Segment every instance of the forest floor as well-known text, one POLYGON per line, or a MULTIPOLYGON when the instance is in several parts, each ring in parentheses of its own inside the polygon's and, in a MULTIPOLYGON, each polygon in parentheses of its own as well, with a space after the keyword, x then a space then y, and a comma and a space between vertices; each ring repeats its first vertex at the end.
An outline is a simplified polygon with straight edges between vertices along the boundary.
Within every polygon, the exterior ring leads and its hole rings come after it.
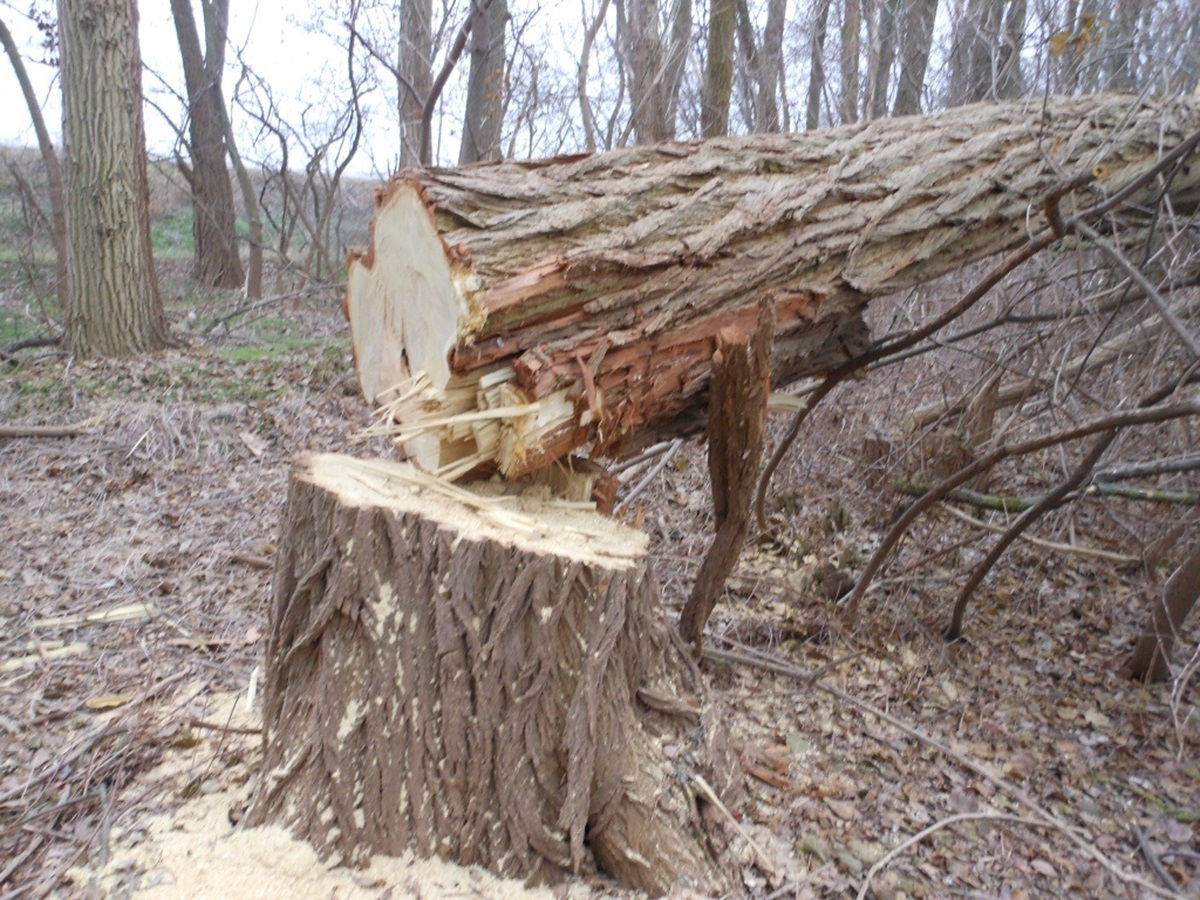
MULTIPOLYGON (((264 649, 271 564, 291 460, 311 450, 372 454, 386 449, 353 437, 370 420, 355 381, 346 329, 334 297, 289 309, 261 308, 201 338, 198 327, 232 307, 170 308, 179 333, 192 335, 190 347, 132 361, 82 362, 32 349, 0 362, 0 423, 81 426, 78 435, 0 440, 0 896, 500 896, 520 889, 477 872, 391 860, 364 872, 330 871, 284 837, 235 827, 259 760, 256 689, 264 649)), ((1195 664, 1200 632, 1192 622, 1176 657, 1193 663, 1174 682, 1147 688, 1116 675, 1164 572, 1026 544, 1014 548, 974 602, 964 641, 947 646, 938 634, 966 564, 981 558, 990 535, 942 508, 916 535, 909 552, 870 595, 857 633, 828 643, 815 639, 836 613, 822 570, 860 567, 902 497, 869 475, 868 440, 895 428, 885 384, 852 384, 854 403, 828 403, 775 481, 775 529, 751 543, 710 626, 710 646, 732 655, 705 665, 739 748, 752 800, 740 814, 746 836, 741 882, 752 896, 972 897, 1200 895, 1200 728, 1195 664), (751 664, 767 658, 821 678, 804 681, 751 664)), ((678 610, 712 531, 703 447, 688 443, 628 511, 649 531, 668 608, 678 610)), ((1110 536, 1082 515, 1057 540, 1105 546, 1110 536)), ((565 894, 620 893, 596 877, 579 880, 565 894)))

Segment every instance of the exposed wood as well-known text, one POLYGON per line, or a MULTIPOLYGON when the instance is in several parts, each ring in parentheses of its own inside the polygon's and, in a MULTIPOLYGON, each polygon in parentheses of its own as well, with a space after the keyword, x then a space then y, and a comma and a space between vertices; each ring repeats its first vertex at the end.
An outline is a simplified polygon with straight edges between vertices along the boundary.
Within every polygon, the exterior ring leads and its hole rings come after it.
POLYGON ((406 464, 324 455, 302 461, 292 481, 276 565, 265 679, 265 777, 249 818, 285 825, 327 857, 353 862, 376 852, 399 855, 408 850, 544 882, 597 865, 626 885, 660 895, 677 886, 714 894, 730 891, 729 877, 708 849, 723 844, 721 829, 697 815, 695 776, 734 795, 736 759, 726 746, 718 717, 706 708, 705 688, 685 648, 665 620, 642 534, 573 504, 497 493, 495 483, 469 491, 430 477, 406 464))
POLYGON ((723 332, 718 335, 718 359, 715 363, 708 418, 708 461, 716 524, 715 534, 680 618, 680 634, 698 653, 702 647, 704 628, 736 564, 749 528, 751 504, 757 479, 765 436, 767 402, 770 391, 770 363, 774 326, 771 307, 763 303, 753 332, 723 332))
MULTIPOLYGON (((765 135, 633 148, 580 158, 404 172, 379 195, 372 246, 351 254, 347 306, 364 393, 384 407, 383 422, 420 466, 449 478, 498 468, 509 477, 531 471, 592 441, 592 455, 617 455, 665 436, 696 430, 703 420, 716 337, 723 328, 748 326, 762 297, 773 301, 777 326, 772 371, 776 384, 827 371, 867 345, 862 312, 868 301, 1024 244, 1046 226, 1042 200, 1065 176, 1093 172, 1097 182, 1074 200, 1080 206, 1126 187, 1200 124, 1200 99, 1142 102, 1126 97, 1102 96, 965 107, 927 118, 885 119, 817 134, 765 135)), ((1200 194, 1200 164, 1178 170, 1170 186, 1176 209, 1193 209, 1200 194)))

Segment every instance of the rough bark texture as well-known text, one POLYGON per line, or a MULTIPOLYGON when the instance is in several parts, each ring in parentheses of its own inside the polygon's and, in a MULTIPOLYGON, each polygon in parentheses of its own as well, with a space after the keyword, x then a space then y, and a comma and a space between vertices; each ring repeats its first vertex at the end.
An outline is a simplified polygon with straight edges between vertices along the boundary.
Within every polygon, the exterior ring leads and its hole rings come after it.
POLYGON ((1175 642, 1182 630, 1185 620, 1200 598, 1200 541, 1191 548, 1188 556, 1168 580, 1159 599, 1155 602, 1146 626, 1125 666, 1124 673, 1133 679, 1151 682, 1166 681, 1170 676, 1170 657, 1175 642))
MULTIPOLYGON (((510 475, 540 467, 593 440, 596 453, 613 455, 702 424, 715 337, 721 329, 751 321, 761 297, 773 301, 777 326, 772 372, 776 384, 827 370, 863 348, 868 338, 862 315, 866 302, 1026 243, 1030 232, 1044 228, 1041 199, 1064 175, 1095 169, 1098 179, 1080 205, 1125 186, 1200 123, 1200 100, 1142 103, 1131 98, 1106 96, 966 107, 926 118, 880 120, 819 134, 765 135, 628 149, 584 158, 403 173, 379 198, 372 247, 351 257, 347 305, 364 392, 372 402, 390 403, 400 441, 427 467, 445 474, 497 466, 510 475)), ((1193 209, 1200 189, 1200 164, 1179 171, 1170 186, 1177 208, 1193 209)))
POLYGON ((706 850, 710 838, 722 836, 696 817, 696 775, 728 793, 737 770, 713 715, 703 711, 703 686, 681 643, 665 623, 643 536, 594 513, 562 512, 551 505, 485 497, 425 478, 406 465, 318 455, 303 462, 293 478, 277 557, 266 668, 265 729, 266 769, 250 820, 283 824, 327 856, 353 863, 374 852, 416 852, 544 882, 595 864, 627 885, 660 895, 678 884, 718 894, 731 886, 706 850))
POLYGON ((162 349, 170 343, 153 266, 149 227, 149 205, 136 8, 135 0, 58 0, 58 14, 63 100, 64 168, 67 203, 68 270, 72 296, 67 319, 67 344, 72 353, 82 356, 110 356, 162 349))
POLYGON ((423 115, 425 103, 431 92, 433 80, 431 61, 433 53, 432 0, 400 0, 400 28, 397 67, 397 102, 401 124, 400 163, 403 167, 421 165, 421 155, 425 140, 423 129, 423 115))
POLYGON ((194 277, 202 284, 222 288, 240 288, 245 278, 238 252, 233 191, 226 160, 225 132, 220 104, 223 100, 219 89, 224 67, 225 23, 228 17, 228 0, 202 0, 206 21, 215 24, 214 35, 206 26, 206 47, 202 47, 190 0, 171 0, 170 4, 180 50, 188 96, 190 168, 183 168, 193 197, 194 277))
POLYGON ((486 10, 473 27, 471 35, 470 64, 467 95, 459 160, 460 164, 501 158, 500 142, 504 103, 505 33, 509 16, 506 0, 490 0, 486 10))
POLYGON ((727 135, 733 78, 733 62, 737 9, 736 0, 710 0, 708 31, 708 42, 701 102, 701 127, 703 137, 717 137, 727 135))
POLYGON ((718 361, 714 366, 708 421, 708 461, 716 524, 715 536, 698 574, 680 621, 680 635, 698 652, 702 646, 704 628, 739 557, 750 524, 750 508, 757 480, 765 434, 767 402, 770 391, 770 359, 775 327, 770 304, 762 304, 753 332, 723 332, 718 335, 718 361))

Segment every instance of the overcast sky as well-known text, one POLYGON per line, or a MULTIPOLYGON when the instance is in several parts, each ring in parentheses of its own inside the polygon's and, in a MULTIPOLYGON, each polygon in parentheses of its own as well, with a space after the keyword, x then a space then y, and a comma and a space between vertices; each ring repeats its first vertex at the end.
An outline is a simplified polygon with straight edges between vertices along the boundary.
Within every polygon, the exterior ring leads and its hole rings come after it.
MULTIPOLYGON (((236 76, 234 48, 240 48, 247 63, 272 86, 281 105, 287 103, 298 121, 301 110, 310 105, 329 102, 328 89, 322 92, 315 79, 323 66, 340 64, 340 55, 329 37, 310 34, 292 20, 307 13, 307 0, 279 0, 261 3, 237 0, 230 4, 230 49, 226 88, 236 76)), ((184 81, 168 3, 157 0, 139 2, 141 47, 145 67, 142 84, 149 100, 175 112, 163 80, 179 91, 184 81)), ((56 142, 61 139, 61 105, 55 68, 41 62, 44 56, 38 32, 22 10, 2 2, 0 12, 24 54, 27 68, 43 105, 45 120, 56 142)), ((30 118, 13 71, 5 58, 0 65, 0 142, 7 145, 37 146, 30 118)), ((174 131, 150 103, 146 110, 147 142, 152 155, 169 155, 175 143, 174 131)), ((375 168, 386 169, 390 166, 388 148, 395 146, 394 123, 379 115, 374 122, 369 136, 375 149, 375 168)), ((356 167, 358 175, 378 174, 365 155, 356 167)))

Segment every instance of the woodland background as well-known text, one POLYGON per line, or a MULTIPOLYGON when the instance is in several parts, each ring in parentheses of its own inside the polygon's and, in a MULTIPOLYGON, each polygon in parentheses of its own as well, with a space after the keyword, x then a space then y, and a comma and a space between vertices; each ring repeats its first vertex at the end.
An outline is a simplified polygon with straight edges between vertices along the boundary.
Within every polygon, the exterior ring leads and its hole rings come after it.
MULTIPOLYGON (((255 752, 210 729, 208 695, 244 688, 260 656, 270 565, 289 460, 308 449, 390 452, 352 437, 365 422, 340 311, 345 248, 366 239, 373 188, 397 166, 588 152, 639 142, 826 127, 989 100, 1024 99, 1035 116, 1041 96, 1121 91, 1148 97, 1193 94, 1200 78, 1200 5, 1193 2, 963 2, 591 0, 578 4, 363 2, 294 9, 294 18, 329 48, 298 89, 256 75, 254 42, 226 44, 227 0, 172 1, 179 70, 140 72, 147 117, 178 137, 152 152, 146 224, 153 244, 152 282, 173 349, 146 356, 156 342, 110 354, 73 335, 63 248, 55 229, 55 188, 48 150, 5 149, 0 201, 0 418, 24 436, 1 438, 0 663, 0 889, 6 897, 80 891, 89 878, 72 868, 101 865, 137 836, 143 815, 250 778, 255 752), (164 753, 191 753, 200 742, 217 761, 174 785, 143 775, 164 753), (28 436, 30 425, 64 432, 28 436)), ((1122 430, 1067 499, 1014 544, 974 595, 963 642, 942 640, 950 605, 1026 498, 1042 496, 1076 470, 1090 448, 1067 444, 997 466, 918 522, 863 601, 850 645, 824 643, 837 603, 914 491, 1003 445, 1103 414, 1192 369, 1194 359, 1124 269, 1079 241, 1066 240, 1007 277, 968 320, 826 397, 774 480, 770 526, 747 551, 709 630, 731 652, 774 654, 842 694, 730 662, 711 671, 733 709, 744 769, 755 786, 754 836, 775 862, 747 859, 747 890, 920 896, 1196 892, 1200 857, 1196 698, 1200 635, 1190 620, 1161 683, 1142 686, 1119 673, 1165 581, 1196 544, 1195 419, 1122 430), (846 696, 890 712, 884 720, 846 696)), ((685 598, 712 524, 702 447, 675 441, 622 470, 626 516, 650 532, 669 603, 685 598)), ((1198 328, 1196 222, 1160 206, 1142 243, 1124 252, 1194 336, 1198 328)), ((133 8, 124 0, 0 7, 0 22, 33 21, 44 41, 5 47, 22 67, 56 64, 60 32, 82 8, 133 8)), ((877 305, 871 325, 882 336, 927 320, 962 296, 983 272, 967 271, 877 305)), ((145 883, 148 873, 128 870, 121 890, 145 883)))

